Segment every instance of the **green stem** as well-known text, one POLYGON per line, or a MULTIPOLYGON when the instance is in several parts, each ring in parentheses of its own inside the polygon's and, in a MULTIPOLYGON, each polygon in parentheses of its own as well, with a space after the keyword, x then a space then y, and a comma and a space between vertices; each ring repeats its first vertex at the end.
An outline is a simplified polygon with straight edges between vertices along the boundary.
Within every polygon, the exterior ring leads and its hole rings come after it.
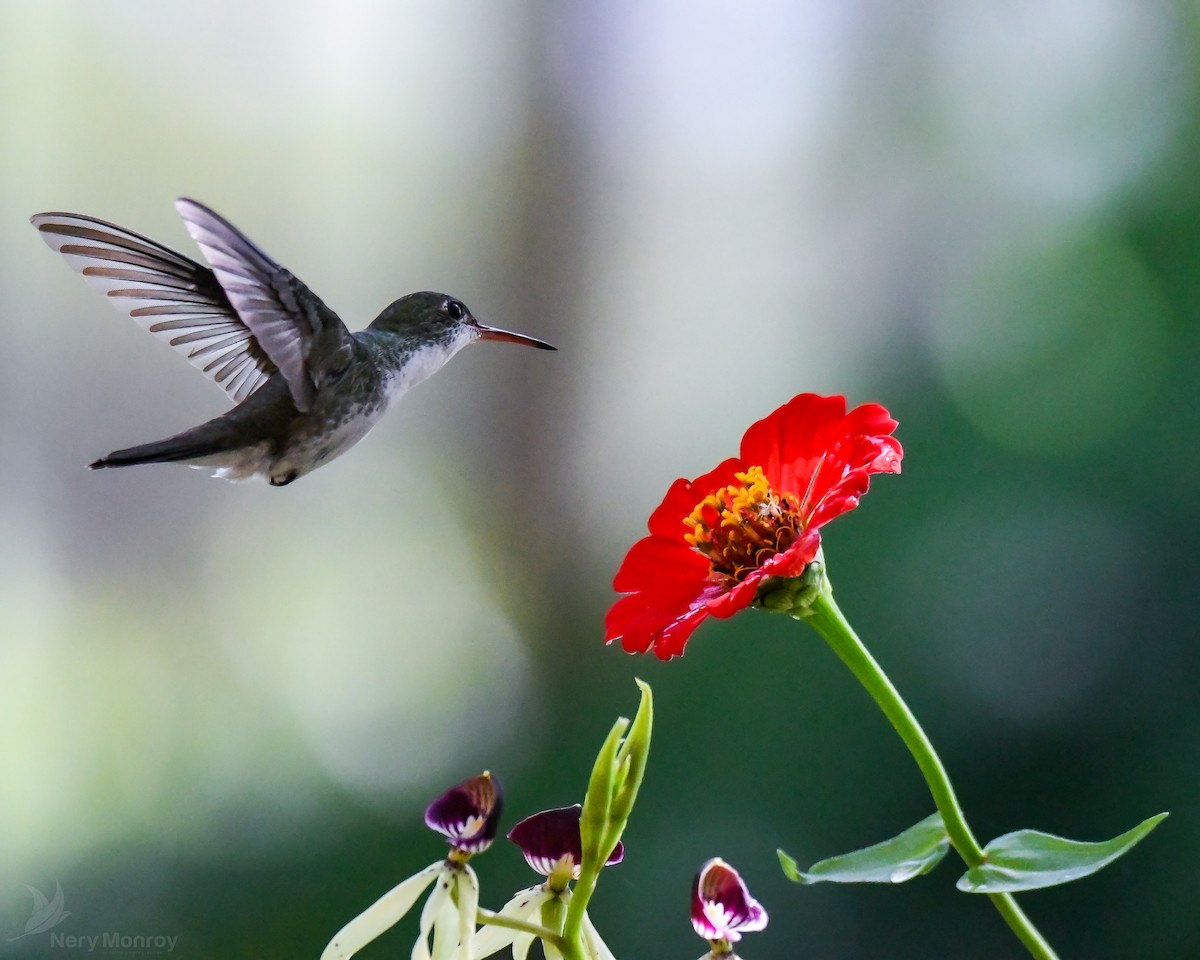
POLYGON ((541 917, 543 925, 551 929, 563 931, 556 944, 562 953, 565 960, 586 960, 582 943, 582 932, 581 927, 573 936, 564 929, 564 921, 567 916, 567 908, 561 897, 554 896, 542 906, 541 917))
POLYGON ((512 917, 505 916, 484 908, 477 908, 477 923, 481 925, 493 925, 528 933, 561 947, 561 938, 558 934, 546 927, 512 917))
MULTIPOLYGON (((944 822, 950 842, 970 869, 984 863, 985 854, 968 825, 945 768, 920 724, 882 669, 850 626, 827 590, 822 590, 812 601, 803 617, 818 631, 876 702, 901 738, 918 764, 944 822)), ((1041 960, 1058 960, 1057 955, 1010 894, 988 894, 989 898, 1015 934, 1032 956, 1041 960)))
POLYGON ((598 864, 586 864, 579 879, 575 884, 565 916, 565 921, 562 928, 563 952, 565 960, 584 960, 582 923, 587 904, 594 892, 603 863, 601 860, 598 864))

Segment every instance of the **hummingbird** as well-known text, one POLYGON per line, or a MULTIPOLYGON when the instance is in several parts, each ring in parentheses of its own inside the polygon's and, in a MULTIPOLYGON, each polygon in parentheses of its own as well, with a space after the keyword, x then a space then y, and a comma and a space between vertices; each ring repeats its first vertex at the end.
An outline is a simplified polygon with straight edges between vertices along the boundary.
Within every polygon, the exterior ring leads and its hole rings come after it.
POLYGON ((237 403, 229 412, 161 441, 118 450, 89 464, 90 470, 164 461, 211 469, 215 476, 235 480, 263 477, 273 486, 284 486, 345 452, 366 435, 387 409, 411 387, 434 373, 462 348, 478 340, 508 341, 550 351, 557 348, 536 338, 482 325, 459 298, 429 291, 409 294, 389 304, 367 328, 353 333, 304 283, 270 258, 225 219, 195 200, 180 198, 175 206, 210 268, 137 233, 93 217, 48 211, 30 218, 43 240, 118 308, 182 354, 237 403))

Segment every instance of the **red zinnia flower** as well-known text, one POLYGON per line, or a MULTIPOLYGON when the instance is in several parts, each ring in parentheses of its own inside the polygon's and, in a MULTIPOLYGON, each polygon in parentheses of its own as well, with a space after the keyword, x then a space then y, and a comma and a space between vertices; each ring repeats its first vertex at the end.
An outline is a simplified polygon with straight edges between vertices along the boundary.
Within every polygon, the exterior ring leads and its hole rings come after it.
POLYGON ((606 617, 606 643, 620 638, 625 651, 639 654, 652 648, 664 660, 682 654, 689 635, 707 616, 727 617, 751 604, 766 577, 797 577, 816 556, 820 543, 819 527, 859 504, 873 473, 899 473, 903 449, 892 434, 897 424, 880 404, 864 404, 847 413, 845 398, 802 394, 751 426, 743 436, 739 457, 729 459, 695 480, 677 479, 648 521, 649 536, 633 544, 614 580, 614 589, 627 595, 615 603, 606 617))

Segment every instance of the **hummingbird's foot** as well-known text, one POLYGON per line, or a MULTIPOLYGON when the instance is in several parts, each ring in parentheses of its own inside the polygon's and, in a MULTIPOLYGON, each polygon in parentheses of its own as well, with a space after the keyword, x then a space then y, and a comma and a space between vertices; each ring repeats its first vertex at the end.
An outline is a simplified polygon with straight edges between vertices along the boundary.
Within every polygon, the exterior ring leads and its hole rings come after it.
POLYGON ((285 474, 278 476, 271 476, 269 480, 270 485, 276 487, 286 486, 298 478, 298 471, 293 470, 285 474))

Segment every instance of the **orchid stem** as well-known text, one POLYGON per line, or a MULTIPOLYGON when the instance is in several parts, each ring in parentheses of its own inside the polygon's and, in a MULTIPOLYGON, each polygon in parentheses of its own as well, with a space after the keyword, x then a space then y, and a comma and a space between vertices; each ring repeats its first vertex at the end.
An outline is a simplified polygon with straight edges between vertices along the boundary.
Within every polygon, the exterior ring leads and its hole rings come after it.
POLYGON ((596 887, 600 870, 604 865, 602 860, 597 864, 587 864, 575 886, 564 919, 562 931, 562 948, 565 960, 583 960, 584 956, 582 942, 582 922, 587 904, 596 887))
MULTIPOLYGON (((968 825, 947 773, 932 744, 914 715, 882 669, 847 622, 828 590, 821 590, 812 600, 803 617, 818 631, 876 702, 910 751, 922 773, 944 822, 950 843, 970 869, 980 866, 987 858, 968 825)), ((1058 960, 1057 954, 1018 905, 1011 894, 987 894, 1007 924, 1033 957, 1043 960, 1058 960)))
POLYGON ((561 937, 550 929, 540 925, 500 914, 484 908, 477 908, 476 916, 478 925, 492 925, 511 929, 530 934, 561 947, 561 937))
POLYGON ((563 931, 555 939, 555 944, 561 952, 564 960, 585 960, 580 930, 572 933, 564 929, 564 921, 568 914, 568 908, 560 897, 555 896, 542 905, 541 918, 544 925, 555 930, 563 931))

